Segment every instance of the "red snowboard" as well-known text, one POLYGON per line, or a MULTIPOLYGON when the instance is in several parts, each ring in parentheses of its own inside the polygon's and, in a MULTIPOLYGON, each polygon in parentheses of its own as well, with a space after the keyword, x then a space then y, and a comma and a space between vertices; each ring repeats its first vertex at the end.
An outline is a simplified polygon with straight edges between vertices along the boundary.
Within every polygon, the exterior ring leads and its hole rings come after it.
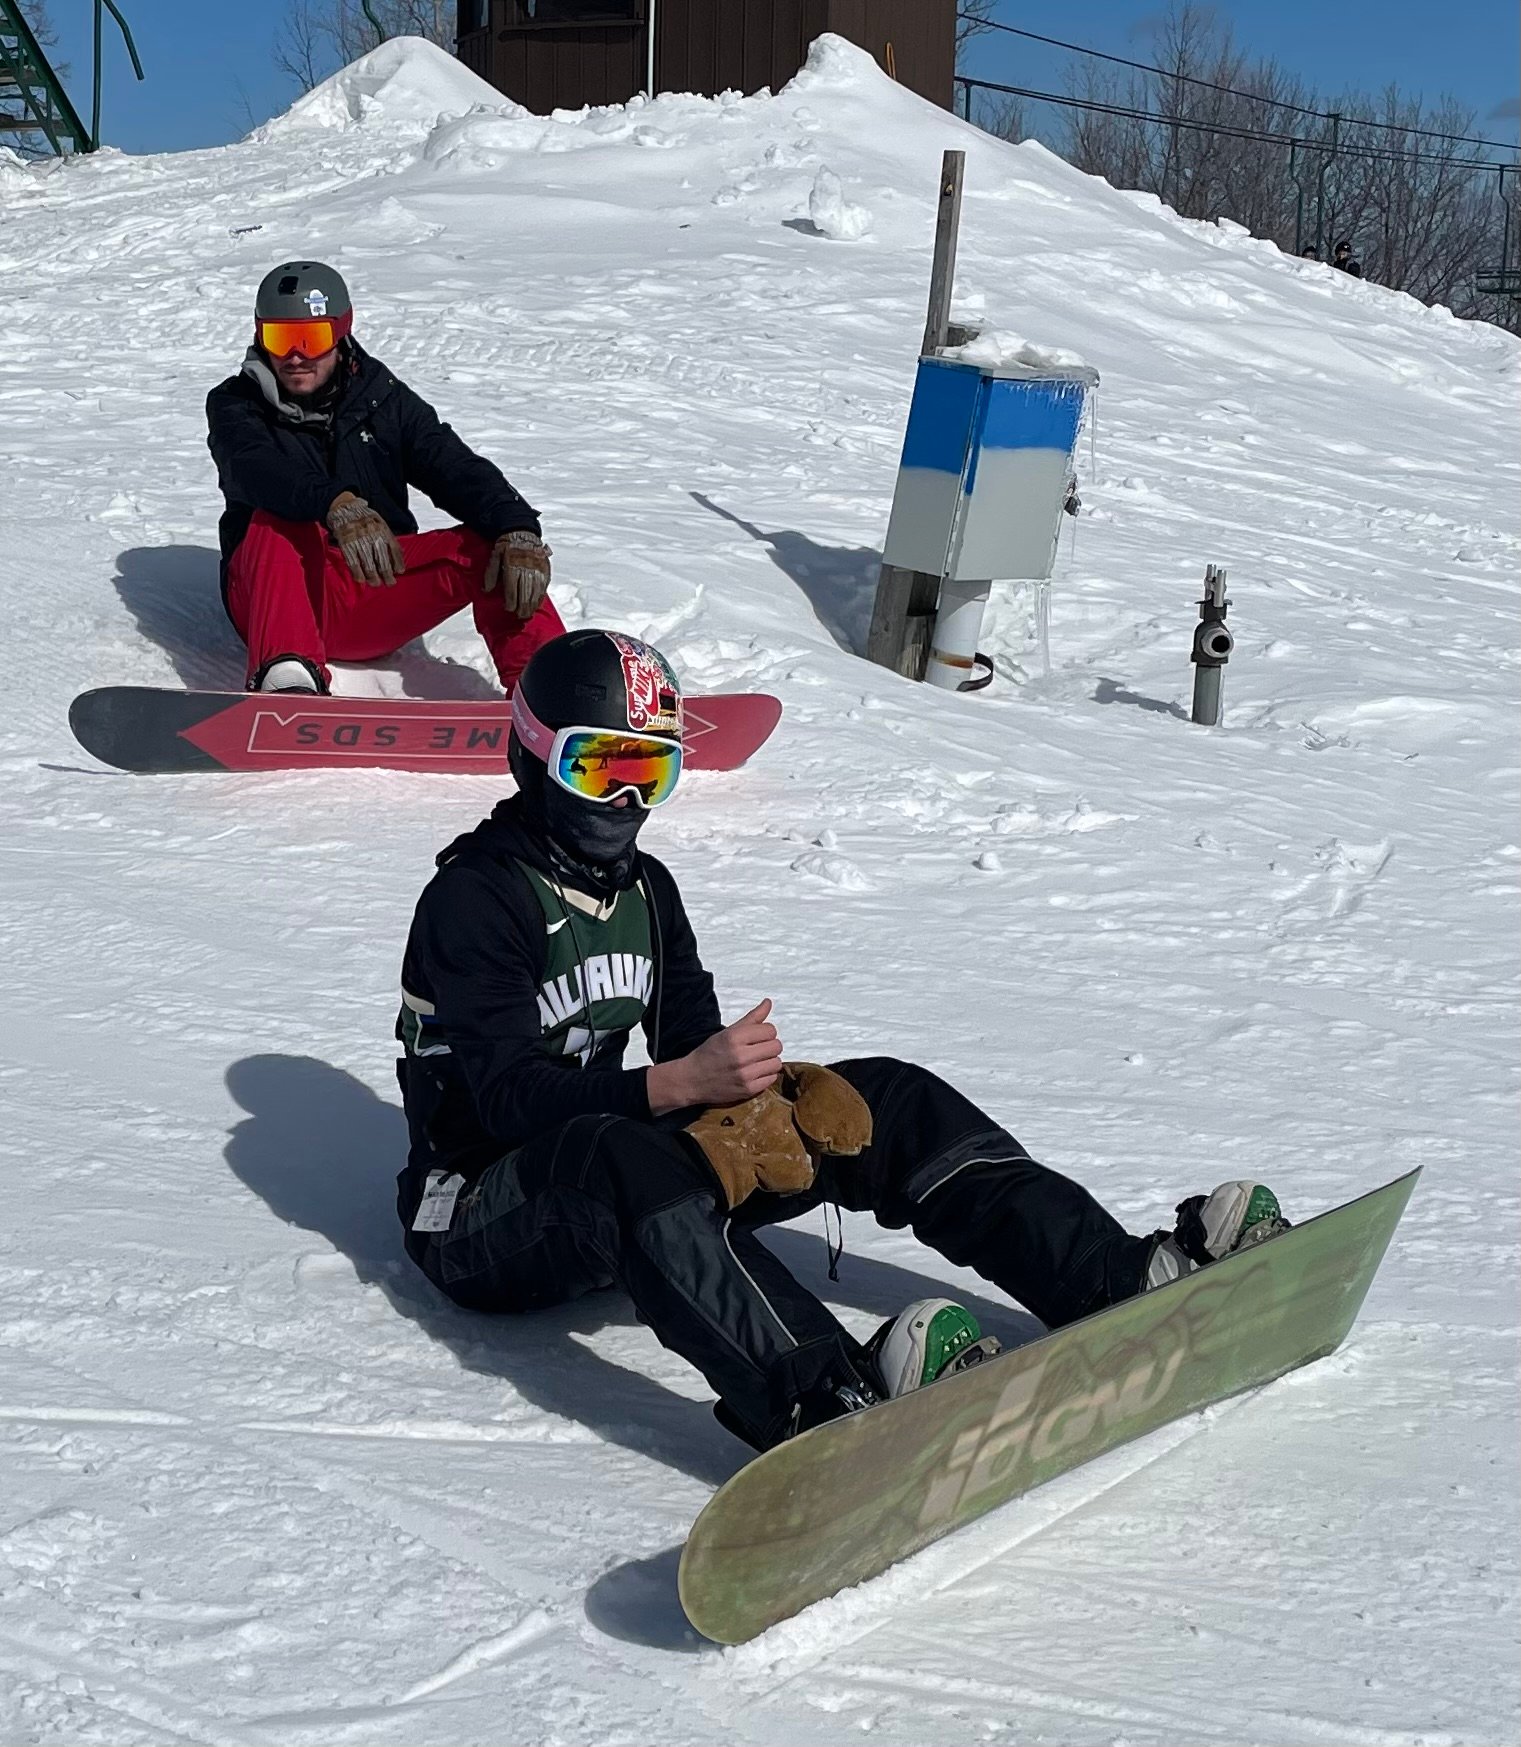
MULTIPOLYGON (((193 692, 145 687, 109 687, 81 693, 70 706, 70 726, 79 743, 96 757, 123 770, 151 773, 221 770, 249 771, 366 767, 504 776, 510 716, 506 702, 401 700, 262 694, 193 692)), ((781 702, 770 695, 737 693, 690 697, 685 700, 684 763, 693 770, 731 770, 743 764, 769 737, 781 715, 781 702)))

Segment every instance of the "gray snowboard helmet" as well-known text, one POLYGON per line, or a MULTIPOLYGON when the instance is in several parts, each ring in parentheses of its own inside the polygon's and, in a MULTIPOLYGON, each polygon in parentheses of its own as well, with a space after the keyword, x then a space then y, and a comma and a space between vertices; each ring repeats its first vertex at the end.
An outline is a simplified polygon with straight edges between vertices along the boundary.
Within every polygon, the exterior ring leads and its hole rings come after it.
POLYGON ((352 329, 353 312, 349 292, 343 277, 329 265, 314 261, 289 261, 274 268, 259 284, 255 302, 255 326, 257 343, 272 357, 284 357, 296 349, 311 358, 334 348, 352 329))

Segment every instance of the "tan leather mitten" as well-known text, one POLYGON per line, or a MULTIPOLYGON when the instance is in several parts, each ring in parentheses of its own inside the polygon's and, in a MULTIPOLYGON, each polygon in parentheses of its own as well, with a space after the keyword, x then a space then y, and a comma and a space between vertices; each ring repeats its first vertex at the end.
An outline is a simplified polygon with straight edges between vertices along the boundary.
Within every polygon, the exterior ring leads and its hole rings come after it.
POLYGON ((811 1151, 821 1155, 854 1156, 871 1143, 873 1128, 871 1112, 864 1099, 849 1082, 829 1068, 809 1063, 784 1063, 779 1085, 785 1098, 791 1103, 794 1124, 811 1151))
POLYGON ((758 1188, 780 1193, 797 1193, 811 1185, 815 1169, 793 1123, 791 1105, 772 1087, 736 1105, 709 1108, 685 1129, 698 1143, 724 1187, 731 1210, 758 1188))

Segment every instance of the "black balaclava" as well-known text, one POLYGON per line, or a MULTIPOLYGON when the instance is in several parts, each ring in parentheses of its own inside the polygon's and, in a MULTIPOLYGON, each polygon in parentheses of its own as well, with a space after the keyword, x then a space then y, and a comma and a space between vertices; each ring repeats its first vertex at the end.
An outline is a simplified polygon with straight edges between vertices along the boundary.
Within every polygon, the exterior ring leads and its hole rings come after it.
POLYGON ((648 810, 632 801, 626 807, 591 801, 575 795, 549 780, 544 764, 527 749, 513 731, 509 741, 509 764, 530 823, 544 834, 551 859, 565 878, 594 895, 606 897, 632 886, 637 856, 636 840, 648 810))

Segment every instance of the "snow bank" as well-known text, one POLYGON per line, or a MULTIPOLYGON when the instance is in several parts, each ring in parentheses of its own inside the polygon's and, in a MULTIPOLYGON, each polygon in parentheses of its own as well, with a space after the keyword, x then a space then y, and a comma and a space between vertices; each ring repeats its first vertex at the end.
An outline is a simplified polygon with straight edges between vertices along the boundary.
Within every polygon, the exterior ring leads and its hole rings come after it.
POLYGON ((359 129, 409 138, 428 133, 442 117, 481 108, 518 114, 527 113, 445 51, 421 37, 401 36, 392 38, 344 68, 299 98, 284 114, 263 125, 249 137, 252 142, 284 141, 309 133, 359 129))

